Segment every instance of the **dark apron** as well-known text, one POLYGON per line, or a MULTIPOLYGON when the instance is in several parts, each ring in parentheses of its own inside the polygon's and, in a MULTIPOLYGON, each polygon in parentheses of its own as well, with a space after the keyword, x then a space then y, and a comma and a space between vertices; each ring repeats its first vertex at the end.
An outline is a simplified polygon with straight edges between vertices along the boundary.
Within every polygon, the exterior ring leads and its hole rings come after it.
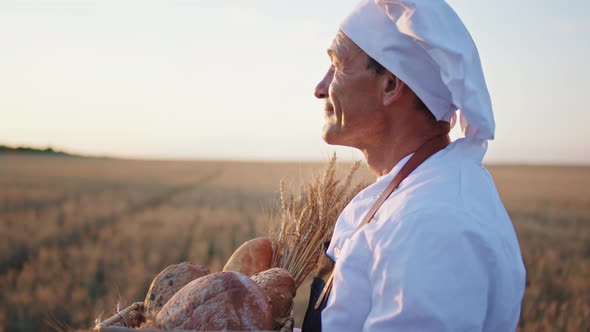
POLYGON ((302 326, 302 332, 321 332, 321 313, 326 306, 328 296, 325 297, 318 309, 313 308, 316 302, 317 302, 324 287, 334 268, 334 262, 325 253, 329 245, 329 241, 324 243, 324 253, 320 258, 318 262, 318 266, 311 286, 309 302, 302 326))

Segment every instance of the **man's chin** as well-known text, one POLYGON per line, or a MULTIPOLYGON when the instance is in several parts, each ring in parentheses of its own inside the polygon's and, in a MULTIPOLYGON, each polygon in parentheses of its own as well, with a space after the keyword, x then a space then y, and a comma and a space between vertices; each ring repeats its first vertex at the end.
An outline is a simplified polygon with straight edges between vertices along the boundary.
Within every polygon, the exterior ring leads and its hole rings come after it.
POLYGON ((332 135, 327 124, 326 124, 323 129, 322 132, 322 139, 328 144, 333 144, 332 141, 332 135))
POLYGON ((339 138, 337 133, 332 132, 328 130, 324 130, 322 133, 322 138, 324 141, 325 142, 330 145, 343 145, 341 141, 342 140, 337 139, 339 138))

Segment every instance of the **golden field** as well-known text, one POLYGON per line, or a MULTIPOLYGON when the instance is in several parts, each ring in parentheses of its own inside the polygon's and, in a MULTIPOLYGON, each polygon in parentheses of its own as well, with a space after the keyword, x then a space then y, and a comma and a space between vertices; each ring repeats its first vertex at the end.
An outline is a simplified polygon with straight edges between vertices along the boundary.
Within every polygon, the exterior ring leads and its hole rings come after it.
MULTIPOLYGON (((291 189, 296 189, 322 171, 323 163, 220 162, 210 161, 144 161, 5 155, 0 158, 0 331, 37 331, 52 330, 46 322, 62 322, 73 328, 92 327, 95 319, 112 315, 114 309, 143 299, 153 277, 167 265, 184 261, 207 266, 213 271, 219 271, 234 249, 246 240, 265 234, 276 211, 280 180, 284 179, 291 189)), ((489 166, 490 170, 517 231, 527 266, 530 284, 526 292, 520 331, 590 331, 590 167, 516 166, 489 166)), ((295 311, 296 325, 300 327, 309 285, 304 285, 298 292, 295 311)), ((371 181, 371 175, 363 168, 358 181, 371 181)), ((339 165, 344 175, 350 165, 339 165)))

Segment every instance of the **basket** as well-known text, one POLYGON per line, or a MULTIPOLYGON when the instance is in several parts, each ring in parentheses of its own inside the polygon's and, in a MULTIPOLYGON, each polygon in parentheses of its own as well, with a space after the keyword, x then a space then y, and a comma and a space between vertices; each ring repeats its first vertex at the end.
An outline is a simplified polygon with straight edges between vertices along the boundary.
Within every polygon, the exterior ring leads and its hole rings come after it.
MULTIPOLYGON (((145 319, 143 312, 143 302, 135 302, 97 325, 93 330, 96 332, 159 332, 166 331, 150 327, 151 328, 142 328, 138 327, 145 319)), ((288 315, 290 316, 284 318, 282 321, 277 323, 278 327, 274 332, 293 332, 294 322, 292 314, 288 315)), ((172 330, 174 331, 167 330, 171 332, 194 332, 194 330, 172 330)))

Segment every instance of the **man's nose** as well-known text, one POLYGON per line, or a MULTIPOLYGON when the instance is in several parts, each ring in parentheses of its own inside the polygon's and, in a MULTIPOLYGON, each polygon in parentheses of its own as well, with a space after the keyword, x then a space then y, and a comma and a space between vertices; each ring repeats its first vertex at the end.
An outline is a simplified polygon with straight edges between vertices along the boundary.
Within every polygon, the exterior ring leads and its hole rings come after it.
POLYGON ((320 82, 318 84, 315 88, 314 95, 316 98, 320 99, 324 99, 328 97, 329 97, 329 88, 333 78, 334 72, 333 68, 331 67, 320 82))

